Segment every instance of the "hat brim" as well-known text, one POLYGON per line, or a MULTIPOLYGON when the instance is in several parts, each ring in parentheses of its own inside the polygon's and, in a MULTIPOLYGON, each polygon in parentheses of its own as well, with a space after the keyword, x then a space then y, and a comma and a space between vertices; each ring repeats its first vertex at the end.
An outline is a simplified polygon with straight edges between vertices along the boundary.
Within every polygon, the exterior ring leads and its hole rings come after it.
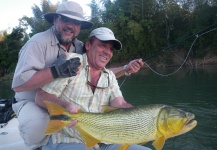
POLYGON ((121 50, 122 49, 122 45, 120 41, 116 40, 113 40, 114 44, 114 48, 117 50, 121 50))
POLYGON ((113 43, 113 47, 117 50, 121 50, 122 49, 122 45, 120 41, 116 39, 112 38, 114 37, 109 37, 106 35, 94 35, 96 38, 102 41, 112 41, 113 43))
POLYGON ((53 13, 48 13, 44 15, 45 20, 51 24, 53 24, 53 20, 54 16, 60 15, 73 19, 78 20, 82 22, 81 26, 81 30, 88 29, 92 27, 93 25, 93 23, 85 20, 85 19, 78 17, 65 14, 53 13))

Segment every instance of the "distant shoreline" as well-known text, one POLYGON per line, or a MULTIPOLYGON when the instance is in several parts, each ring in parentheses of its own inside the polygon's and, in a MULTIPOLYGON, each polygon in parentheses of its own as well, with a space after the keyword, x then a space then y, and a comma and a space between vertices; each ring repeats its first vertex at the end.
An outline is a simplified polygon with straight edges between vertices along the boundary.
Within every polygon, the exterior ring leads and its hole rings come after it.
MULTIPOLYGON (((189 59, 185 62, 183 66, 184 66, 188 68, 198 68, 203 67, 203 68, 207 66, 217 66, 217 55, 212 55, 214 56, 206 56, 202 58, 193 59, 189 59)), ((172 58, 171 62, 163 62, 165 58, 163 57, 158 57, 158 58, 145 62, 150 66, 151 66, 155 68, 165 68, 174 67, 182 65, 184 60, 179 58, 172 58)), ((122 62, 120 63, 111 63, 107 65, 107 68, 114 67, 118 67, 123 66, 129 63, 130 62, 122 62)), ((148 68, 145 64, 143 68, 148 68)))
MULTIPOLYGON (((191 59, 187 60, 185 64, 182 66, 189 68, 200 68, 213 67, 213 66, 217 68, 217 56, 213 55, 215 56, 207 56, 203 58, 197 59, 191 59)), ((183 62, 183 60, 173 58, 173 62, 169 63, 162 62, 162 60, 164 58, 157 58, 158 61, 154 60, 149 61, 145 62, 151 67, 154 68, 170 68, 174 67, 181 66, 183 62), (160 59, 161 61, 159 61, 160 59)), ((119 63, 110 63, 106 66, 107 68, 118 67, 123 66, 129 63, 130 62, 123 62, 119 63)), ((0 82, 5 81, 12 80, 13 78, 13 73, 10 73, 3 77, 0 77, 0 82)), ((145 64, 143 67, 144 69, 148 69, 148 68, 145 64)))

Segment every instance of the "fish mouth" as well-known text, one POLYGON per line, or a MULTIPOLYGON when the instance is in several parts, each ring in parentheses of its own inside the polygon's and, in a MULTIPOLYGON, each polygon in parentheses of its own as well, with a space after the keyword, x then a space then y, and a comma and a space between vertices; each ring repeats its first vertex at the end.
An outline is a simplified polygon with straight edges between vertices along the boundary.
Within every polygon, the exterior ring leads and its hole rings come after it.
POLYGON ((192 119, 193 120, 189 120, 186 124, 186 126, 196 126, 197 122, 196 120, 192 119))
POLYGON ((186 125, 190 125, 194 123, 196 120, 192 119, 193 120, 189 120, 186 124, 186 125))
POLYGON ((191 130, 197 125, 197 121, 195 119, 195 115, 191 114, 193 115, 189 116, 188 120, 187 120, 185 125, 182 130, 183 133, 187 132, 191 130))

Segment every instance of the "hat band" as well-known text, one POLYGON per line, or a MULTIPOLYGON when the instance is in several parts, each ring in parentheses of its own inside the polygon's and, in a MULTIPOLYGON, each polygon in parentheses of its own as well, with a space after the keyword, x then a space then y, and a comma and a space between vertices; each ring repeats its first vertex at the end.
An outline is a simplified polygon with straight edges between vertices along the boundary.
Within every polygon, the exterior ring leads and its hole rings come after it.
POLYGON ((80 14, 74 12, 68 11, 60 11, 56 12, 58 13, 62 14, 60 13, 72 15, 78 17, 82 18, 83 20, 83 16, 80 14))

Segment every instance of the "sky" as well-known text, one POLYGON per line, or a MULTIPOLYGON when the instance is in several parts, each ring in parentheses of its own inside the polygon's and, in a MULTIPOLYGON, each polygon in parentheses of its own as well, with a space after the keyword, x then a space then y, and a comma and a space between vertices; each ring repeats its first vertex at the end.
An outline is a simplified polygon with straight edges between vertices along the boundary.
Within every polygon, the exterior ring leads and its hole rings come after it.
MULTIPOLYGON (((25 15, 29 17, 33 16, 33 15, 31 7, 35 4, 39 6, 40 6, 41 0, 1 0, 0 3, 0 31, 4 30, 9 29, 9 30, 16 26, 18 26, 19 23, 18 19, 21 18, 25 15)), ((90 15, 90 10, 89 6, 86 5, 92 1, 90 0, 71 0, 69 1, 74 1, 80 4, 83 9, 85 15, 88 14, 90 15)), ((49 0, 54 4, 58 2, 58 1, 61 2, 61 0, 49 0)))

